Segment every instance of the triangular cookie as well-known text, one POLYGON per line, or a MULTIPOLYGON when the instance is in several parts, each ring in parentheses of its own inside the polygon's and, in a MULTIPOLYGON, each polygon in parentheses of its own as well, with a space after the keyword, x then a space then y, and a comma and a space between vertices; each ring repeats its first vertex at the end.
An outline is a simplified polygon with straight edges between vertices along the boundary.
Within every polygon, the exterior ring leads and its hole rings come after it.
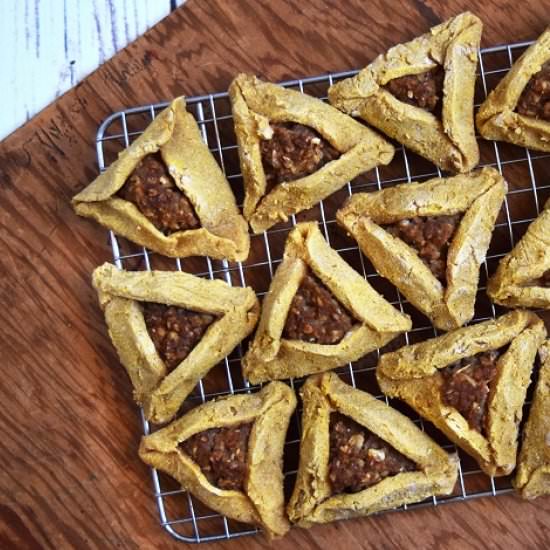
POLYGON ((510 307, 518 306, 543 308, 550 309, 550 200, 548 200, 542 212, 530 225, 521 239, 509 253, 501 259, 496 272, 489 281, 487 292, 491 299, 500 304, 510 307))
POLYGON ((464 173, 475 167, 479 159, 479 152, 474 129, 474 92, 478 50, 482 29, 482 21, 467 11, 433 28, 427 33, 407 43, 395 46, 386 53, 379 56, 356 76, 337 83, 329 89, 329 103, 349 114, 362 118, 386 134, 445 170, 464 173), (426 109, 435 107, 434 113, 426 109), (441 115, 437 112, 439 102, 441 115))
POLYGON ((218 259, 243 260, 248 256, 249 240, 247 224, 239 212, 232 191, 219 166, 203 141, 196 120, 186 110, 184 97, 179 97, 158 115, 141 136, 119 155, 118 159, 87 187, 73 198, 74 209, 79 215, 90 217, 128 239, 162 254, 173 257, 208 256, 218 259))
POLYGON ((510 70, 480 107, 476 119, 477 127, 481 135, 486 139, 499 140, 541 151, 550 152, 550 26, 539 38, 514 64, 510 70))
POLYGON ((256 334, 243 361, 244 375, 253 383, 302 376, 335 368, 357 359, 369 352, 384 345, 402 332, 412 328, 409 317, 399 312, 371 287, 369 283, 346 263, 325 241, 316 223, 298 224, 288 236, 283 259, 272 280, 268 294, 264 298, 261 317, 256 334))
POLYGON ((337 220, 358 242, 363 253, 368 257, 379 274, 392 282, 414 306, 426 315, 438 329, 449 330, 461 326, 473 317, 480 267, 489 245, 494 224, 506 192, 506 183, 498 172, 490 167, 473 173, 446 178, 437 178, 421 183, 408 183, 370 193, 359 193, 351 196, 342 209, 337 212, 337 220))
POLYGON ((188 491, 212 509, 238 521, 254 524, 263 527, 269 537, 284 535, 290 527, 284 509, 283 475, 282 468, 283 449, 289 421, 296 405, 296 398, 293 391, 283 383, 273 382, 257 393, 233 395, 202 404, 161 430, 142 438, 139 454, 144 462, 171 475, 188 491))
POLYGON ((529 416, 523 432, 523 441, 518 460, 518 467, 514 483, 515 488, 519 491, 522 497, 530 499, 550 494, 550 339, 540 348, 541 366, 533 402, 530 411, 529 416))
POLYGON ((182 403, 198 382, 209 370, 232 351, 253 329, 258 319, 259 303, 252 288, 232 287, 220 280, 208 280, 183 272, 127 272, 116 269, 113 265, 107 263, 94 270, 93 279, 105 317, 111 339, 132 381, 135 400, 143 406, 146 418, 157 423, 169 421, 177 412, 182 403))
POLYGON ((457 461, 455 455, 449 455, 438 446, 407 417, 366 392, 348 386, 331 372, 309 378, 300 392, 303 400, 302 431, 299 467, 294 491, 287 508, 289 518, 303 527, 318 523, 361 516, 419 501, 434 495, 445 495, 451 493, 457 479, 457 461))
POLYGON ((245 191, 244 214, 255 233, 259 233, 291 215, 311 207, 340 188, 350 180, 380 164, 389 164, 395 149, 377 134, 317 98, 273 84, 264 82, 251 75, 240 74, 236 77, 229 89, 245 191))
POLYGON ((489 475, 498 476, 508 475, 515 467, 519 423, 522 417, 522 410, 537 350, 547 336, 544 324, 534 313, 518 310, 506 314, 496 319, 469 326, 423 342, 405 347, 381 357, 377 369, 377 380, 383 392, 391 397, 402 399, 422 416, 430 421, 452 441, 476 459, 481 469, 489 475))

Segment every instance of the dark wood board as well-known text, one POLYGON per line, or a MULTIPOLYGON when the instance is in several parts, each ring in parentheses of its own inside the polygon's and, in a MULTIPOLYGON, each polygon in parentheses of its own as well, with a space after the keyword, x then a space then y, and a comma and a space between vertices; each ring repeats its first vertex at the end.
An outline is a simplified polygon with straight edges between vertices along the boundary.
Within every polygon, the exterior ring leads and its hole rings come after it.
MULTIPOLYGON (((469 8, 484 20, 483 46, 533 39, 547 26, 550 2, 537 0, 480 2, 454 0, 446 2, 411 0, 399 2, 349 0, 345 2, 228 0, 189 1, 0 144, 0 279, 2 380, 0 386, 1 405, 0 548, 166 548, 173 542, 159 526, 148 470, 136 457, 141 428, 128 381, 109 342, 89 276, 94 267, 111 257, 104 229, 74 215, 69 204, 71 196, 97 175, 94 140, 98 123, 113 111, 129 106, 161 101, 183 93, 189 95, 225 89, 235 74, 246 69, 274 80, 359 67, 393 44, 414 37, 440 21, 469 8)), ((281 548, 310 547, 411 548, 542 548, 550 546, 549 498, 529 504, 511 496, 338 523, 305 531, 295 529, 276 545, 281 548)), ((226 548, 260 548, 268 545, 261 536, 218 544, 226 548)))

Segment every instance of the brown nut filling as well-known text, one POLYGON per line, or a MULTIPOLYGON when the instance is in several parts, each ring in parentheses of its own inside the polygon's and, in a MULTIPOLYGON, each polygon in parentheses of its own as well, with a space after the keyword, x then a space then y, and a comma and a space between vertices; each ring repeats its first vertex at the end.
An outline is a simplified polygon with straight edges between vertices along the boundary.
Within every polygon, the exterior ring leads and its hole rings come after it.
POLYGON ((197 464, 210 483, 221 489, 243 491, 247 473, 247 457, 249 436, 252 428, 252 423, 247 423, 234 427, 209 429, 194 435, 180 444, 180 448, 197 464))
POLYGON ((539 286, 546 287, 546 288, 550 287, 550 268, 549 270, 545 271, 539 281, 539 286))
POLYGON ((330 441, 329 478, 334 495, 345 492, 352 493, 360 491, 381 481, 385 478, 402 472, 413 471, 417 469, 415 464, 384 441, 350 418, 338 413, 332 413, 330 421, 330 441))
POLYGON ((440 67, 438 67, 429 71, 414 75, 409 75, 392 79, 384 87, 398 99, 406 103, 426 110, 431 112, 440 110, 440 103, 443 93, 444 70, 440 67))
POLYGON ((298 290, 291 303, 284 329, 283 337, 289 339, 296 339, 319 344, 338 344, 353 326, 354 321, 351 316, 317 277, 308 273, 304 278, 298 290))
POLYGON ((332 145, 317 132, 309 127, 296 123, 270 123, 273 134, 271 139, 261 139, 260 146, 262 160, 267 182, 267 192, 280 182, 291 181, 310 175, 327 163, 338 158, 341 154, 332 145))
POLYGON ((143 215, 158 229, 167 234, 181 230, 194 229, 201 226, 191 203, 176 185, 159 153, 154 153, 146 156, 142 159, 128 178, 126 182, 119 192, 120 197, 135 204, 143 215))
POLYGON ((532 76, 525 88, 518 102, 517 109, 518 114, 550 121, 550 61, 544 64, 539 72, 532 76))
POLYGON ((488 400, 491 383, 497 372, 496 365, 502 351, 488 351, 456 362, 440 371, 443 377, 442 394, 442 399, 445 404, 455 408, 467 420, 470 427, 480 433, 485 433, 486 429, 488 400))
POLYGON ((173 370, 179 363, 185 359, 200 340, 208 328, 216 318, 213 314, 196 312, 179 307, 155 303, 143 303, 143 310, 146 327, 158 353, 169 371, 173 370))
POLYGON ((392 235, 401 239, 416 249, 420 257, 430 269, 436 278, 445 284, 446 280, 447 255, 450 244, 461 219, 460 215, 447 216, 443 215, 434 217, 417 217, 401 220, 385 227, 392 235))

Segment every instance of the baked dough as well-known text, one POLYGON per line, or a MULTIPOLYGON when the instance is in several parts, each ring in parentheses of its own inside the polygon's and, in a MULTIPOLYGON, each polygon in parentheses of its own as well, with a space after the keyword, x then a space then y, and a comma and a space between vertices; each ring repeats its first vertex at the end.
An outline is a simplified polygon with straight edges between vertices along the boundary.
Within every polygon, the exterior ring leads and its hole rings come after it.
POLYGON ((108 262, 94 270, 93 279, 113 344, 132 381, 135 401, 143 406, 145 416, 148 420, 158 423, 169 421, 198 382, 209 370, 225 357, 253 330, 259 315, 259 303, 252 288, 231 287, 221 280, 207 280, 184 272, 156 271, 127 272, 119 270, 108 262), (150 302, 178 306, 195 311, 211 313, 219 317, 208 328, 202 338, 181 363, 169 374, 148 333, 139 302, 150 302))
POLYGON ((496 319, 469 326, 423 342, 405 347, 381 357, 377 369, 377 379, 382 391, 389 396, 402 399, 422 416, 430 421, 452 441, 476 459, 483 471, 489 475, 503 476, 511 473, 516 463, 518 429, 522 416, 522 410, 537 350, 547 336, 544 324, 534 313, 518 310, 506 314, 496 319), (468 422, 456 409, 445 404, 441 397, 442 375, 437 371, 461 359, 471 357, 479 353, 495 350, 509 344, 508 349, 497 360, 497 373, 492 385, 488 403, 488 426, 487 437, 469 426, 468 422))
POLYGON ((518 468, 514 483, 515 488, 519 491, 522 497, 530 499, 550 494, 550 339, 540 348, 541 366, 534 398, 523 434, 523 442, 518 461, 518 468))
POLYGON ((527 49, 481 105, 476 117, 477 127, 482 137, 488 139, 505 141, 532 149, 550 152, 550 122, 523 115, 515 111, 521 95, 532 76, 539 72, 543 64, 550 60, 550 26, 532 46, 527 49))
POLYGON ((261 317, 256 334, 242 362, 245 377, 255 384, 270 380, 297 377, 332 369, 358 359, 370 351, 381 347, 401 333, 411 328, 410 318, 397 310, 372 288, 368 282, 354 270, 328 245, 315 222, 298 224, 289 234, 285 247, 284 257, 272 280, 268 294, 264 298, 261 317), (283 331, 291 303, 308 268, 311 270, 356 319, 356 323, 338 344, 328 345, 283 338, 283 331))
POLYGON ((282 382, 273 382, 257 393, 233 395, 204 403, 162 429, 142 438, 139 453, 141 459, 146 463, 165 472, 176 479, 184 488, 213 510, 238 521, 261 526, 269 537, 285 535, 290 526, 284 510, 283 475, 283 449, 289 421, 296 405, 296 398, 293 391, 282 382), (209 429, 235 426, 253 421, 248 444, 247 462, 248 468, 243 491, 221 489, 211 484, 199 467, 188 455, 178 448, 179 444, 195 434, 209 429))
POLYGON ((337 213, 337 220, 358 242, 363 253, 368 257, 379 274, 392 282, 413 305, 427 316, 438 329, 450 330, 461 326, 472 319, 479 278, 479 270, 489 245, 493 228, 507 189, 505 181, 495 169, 485 168, 470 174, 444 178, 437 178, 421 183, 408 183, 370 193, 360 193, 352 195, 337 213), (419 216, 453 215, 457 213, 465 213, 448 250, 446 287, 436 278, 414 249, 399 238, 393 236, 379 225, 393 223, 399 220, 419 216))
POLYGON ((300 446, 300 460, 295 487, 287 509, 290 520, 302 527, 308 527, 314 524, 366 515, 422 500, 433 495, 446 495, 451 493, 457 479, 457 460, 455 455, 449 455, 438 446, 407 417, 366 392, 355 389, 342 382, 333 372, 310 377, 301 390, 304 408, 302 416, 302 436, 300 446), (336 411, 351 418, 385 441, 416 464, 418 470, 387 477, 374 485, 355 493, 342 493, 333 496, 329 480, 329 432, 330 414, 336 411))
POLYGON ((245 191, 244 214, 254 233, 260 233, 282 220, 287 220, 290 215, 311 207, 340 188, 350 180, 378 165, 390 163, 395 149, 376 133, 317 98, 270 83, 264 82, 251 75, 241 74, 234 79, 229 89, 245 191), (326 164, 312 174, 294 181, 282 182, 266 195, 266 178, 260 153, 260 140, 269 137, 271 133, 270 122, 294 122, 313 128, 336 149, 342 154, 339 158, 326 164))
POLYGON ((483 25, 475 15, 465 12, 433 28, 427 33, 407 43, 398 45, 378 57, 355 76, 335 84, 329 90, 329 100, 332 105, 353 116, 362 118, 386 134, 445 170, 456 172, 467 172, 476 166, 479 160, 479 152, 474 130, 474 93, 478 50, 483 25), (394 78, 424 73, 442 65, 445 72, 443 87, 442 112, 441 120, 433 114, 421 108, 401 101, 383 87, 394 78))
POLYGON ((163 112, 158 115, 141 136, 126 149, 120 153, 119 158, 87 187, 73 198, 73 206, 79 215, 92 218, 115 232, 138 244, 165 255, 173 257, 208 256, 218 259, 243 260, 249 255, 249 238, 247 224, 239 212, 232 191, 219 166, 203 141, 196 120, 186 110, 184 97, 174 100, 163 112), (159 151, 177 186, 193 205, 202 227, 195 229, 179 231, 166 235, 161 231, 131 202, 117 196, 117 192, 123 187, 132 171, 145 156, 159 151))
POLYGON ((489 281, 487 291, 490 298, 497 303, 510 307, 516 306, 533 307, 550 309, 550 287, 544 287, 535 283, 550 269, 550 200, 548 200, 539 216, 531 223, 523 237, 515 246, 500 262, 496 272, 489 281))

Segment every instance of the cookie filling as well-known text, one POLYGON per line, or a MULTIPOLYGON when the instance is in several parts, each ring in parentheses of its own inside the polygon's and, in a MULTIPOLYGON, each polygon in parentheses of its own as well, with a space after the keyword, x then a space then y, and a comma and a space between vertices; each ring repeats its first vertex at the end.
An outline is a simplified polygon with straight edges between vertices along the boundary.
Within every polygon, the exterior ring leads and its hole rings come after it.
POLYGON ((338 158, 340 154, 331 144, 312 128, 296 123, 271 123, 272 135, 271 139, 261 139, 260 146, 262 160, 267 182, 267 191, 271 190, 274 186, 282 182, 295 180, 310 175, 327 163, 338 158))
POLYGON ((142 214, 158 229, 166 234, 182 230, 195 229, 200 227, 200 223, 191 203, 176 185, 159 153, 153 153, 146 156, 141 160, 118 193, 120 197, 135 204, 142 214))
POLYGON ((307 273, 291 303, 283 334, 284 338, 302 340, 308 342, 322 344, 338 344, 354 324, 354 320, 319 279, 310 273, 307 273))
POLYGON ((525 88, 518 102, 517 108, 517 112, 522 115, 535 118, 542 119, 546 121, 550 121, 550 61, 544 64, 539 72, 532 76, 525 88))
POLYGON ((179 363, 185 359, 200 340, 208 328, 216 318, 213 314, 196 312, 179 307, 155 303, 143 303, 143 310, 146 327, 158 353, 169 371, 173 370, 179 363))
POLYGON ((232 490, 243 491, 247 472, 247 460, 248 442, 253 423, 246 423, 235 427, 207 429, 194 435, 180 444, 180 449, 190 457, 199 467, 210 483, 223 490, 232 490))
POLYGON ((550 269, 546 271, 545 271, 542 276, 537 282, 537 286, 541 286, 546 288, 550 288, 550 269))
POLYGON ((392 235, 401 239, 417 250, 419 256, 429 268, 435 277, 444 284, 446 283, 446 270, 448 249, 461 219, 461 215, 441 216, 431 217, 416 217, 401 220, 385 227, 392 235))
POLYGON ((418 469, 414 463, 387 443, 350 418, 337 413, 332 413, 330 421, 330 442, 329 479, 334 494, 343 493, 355 493, 371 486, 381 481, 387 477, 396 475, 402 472, 414 471, 418 469))
POLYGON ((426 110, 430 112, 437 112, 440 108, 440 104, 443 93, 444 70, 440 67, 438 67, 429 71, 414 75, 408 75, 390 80, 384 87, 399 100, 406 103, 426 110))
POLYGON ((490 394, 491 384, 497 373, 497 363, 502 351, 488 351, 456 362, 440 371, 443 377, 442 394, 442 399, 445 404, 455 408, 468 421, 469 427, 483 434, 486 430, 488 398, 490 394))

